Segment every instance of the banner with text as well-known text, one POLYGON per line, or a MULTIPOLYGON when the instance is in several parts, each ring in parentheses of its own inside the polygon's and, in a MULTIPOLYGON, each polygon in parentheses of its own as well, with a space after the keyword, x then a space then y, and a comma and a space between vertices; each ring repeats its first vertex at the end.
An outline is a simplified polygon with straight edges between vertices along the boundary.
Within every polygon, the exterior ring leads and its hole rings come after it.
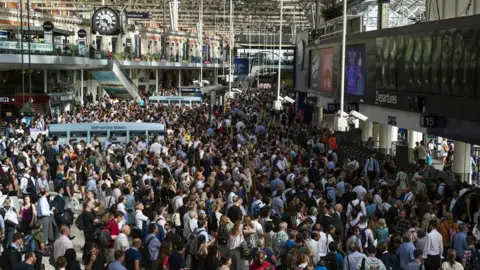
POLYGON ((249 72, 249 59, 247 58, 235 58, 234 61, 234 73, 235 75, 240 74, 248 74, 249 72))

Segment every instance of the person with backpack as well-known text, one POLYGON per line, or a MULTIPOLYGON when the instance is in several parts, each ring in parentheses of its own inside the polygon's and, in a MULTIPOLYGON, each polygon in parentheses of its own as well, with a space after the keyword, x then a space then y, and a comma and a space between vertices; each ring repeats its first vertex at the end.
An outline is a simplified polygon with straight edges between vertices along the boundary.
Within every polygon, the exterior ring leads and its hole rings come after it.
POLYGON ((467 242, 468 247, 463 253, 461 257, 462 266, 467 270, 475 270, 480 269, 480 264, 479 266, 480 260, 480 254, 479 250, 475 247, 475 240, 473 236, 468 236, 466 240, 467 242))
POLYGON ((375 247, 372 246, 368 248, 366 254, 369 256, 363 258, 358 261, 356 265, 358 270, 386 270, 386 268, 382 261, 380 259, 376 258, 376 251, 375 247))
POLYGON ((372 231, 368 226, 368 224, 366 216, 361 216, 358 225, 358 227, 360 231, 360 237, 362 245, 362 248, 366 249, 369 247, 374 245, 374 236, 372 231))
POLYGON ((154 264, 157 260, 161 243, 157 236, 159 228, 156 223, 152 223, 148 225, 148 230, 150 233, 145 237, 145 241, 141 249, 139 250, 142 257, 142 266, 148 270, 153 269, 154 264))
POLYGON ((397 250, 397 253, 400 260, 400 268, 402 269, 406 269, 409 263, 413 261, 415 259, 414 252, 416 249, 412 241, 410 232, 408 231, 407 231, 403 233, 402 238, 403 242, 397 250))
POLYGON ((105 248, 105 254, 107 258, 110 262, 114 260, 114 243, 116 239, 120 233, 120 230, 119 225, 123 219, 124 215, 122 211, 116 211, 111 219, 110 218, 105 226, 105 228, 101 231, 103 231, 108 234, 109 239, 107 243, 102 243, 106 245, 105 246, 101 248, 105 248))

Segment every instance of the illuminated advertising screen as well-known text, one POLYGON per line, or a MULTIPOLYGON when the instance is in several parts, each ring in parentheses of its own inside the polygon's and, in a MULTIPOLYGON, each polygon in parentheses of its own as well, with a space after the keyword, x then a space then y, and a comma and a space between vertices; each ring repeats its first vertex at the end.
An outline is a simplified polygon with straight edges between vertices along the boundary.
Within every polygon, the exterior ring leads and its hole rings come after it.
POLYGON ((350 95, 360 96, 364 96, 365 88, 365 68, 364 70, 365 62, 365 44, 359 44, 357 45, 351 45, 346 47, 345 68, 345 83, 346 93, 350 95))
POLYGON ((333 48, 329 48, 325 49, 320 50, 320 63, 321 61, 320 70, 320 91, 324 92, 328 92, 331 93, 332 91, 332 84, 333 56, 333 48))
POLYGON ((321 60, 320 61, 321 55, 321 51, 319 50, 312 50, 310 53, 310 78, 309 83, 310 81, 309 88, 317 91, 320 87, 320 80, 321 76, 320 72, 321 60))

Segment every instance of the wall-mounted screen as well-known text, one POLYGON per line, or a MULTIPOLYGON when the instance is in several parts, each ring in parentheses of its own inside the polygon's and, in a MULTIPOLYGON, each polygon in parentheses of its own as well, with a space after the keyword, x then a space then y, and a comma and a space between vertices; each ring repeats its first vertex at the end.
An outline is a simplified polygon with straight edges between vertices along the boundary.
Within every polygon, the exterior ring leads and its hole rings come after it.
POLYGON ((350 95, 363 96, 365 91, 365 44, 359 44, 357 45, 351 45, 346 47, 345 68, 345 83, 346 93, 350 95))
POLYGON ((320 70, 321 62, 320 60, 321 56, 321 51, 319 50, 314 50, 310 51, 310 65, 309 88, 312 89, 316 90, 320 88, 321 68, 320 70))
POLYGON ((328 92, 331 93, 333 89, 332 85, 333 71, 332 73, 333 67, 333 48, 328 48, 320 50, 320 60, 321 64, 320 69, 320 91, 324 92, 328 92))

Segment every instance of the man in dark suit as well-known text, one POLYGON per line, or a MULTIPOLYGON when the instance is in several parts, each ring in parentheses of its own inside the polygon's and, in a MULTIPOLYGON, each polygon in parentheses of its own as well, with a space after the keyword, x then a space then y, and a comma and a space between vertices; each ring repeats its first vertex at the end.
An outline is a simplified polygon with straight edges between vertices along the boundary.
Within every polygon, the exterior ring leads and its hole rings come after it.
POLYGON ((17 269, 22 263, 22 257, 21 248, 23 241, 23 234, 19 232, 17 232, 13 234, 13 241, 7 248, 5 255, 8 261, 8 264, 7 269, 17 269))
POLYGON ((56 188, 56 190, 57 194, 54 199, 54 204, 55 210, 54 217, 56 222, 59 228, 62 224, 67 224, 67 222, 65 216, 65 208, 66 204, 65 203, 65 199, 63 195, 64 193, 64 187, 60 186, 56 188))
POLYGON ((173 225, 171 222, 166 222, 164 228, 166 234, 165 235, 164 241, 168 241, 168 242, 172 243, 173 248, 174 248, 179 244, 181 243, 181 237, 177 234, 171 230, 171 229, 173 225))
POLYGON ((332 225, 335 227, 336 231, 336 235, 339 237, 339 242, 341 242, 340 239, 343 237, 344 233, 344 228, 345 224, 342 218, 342 215, 343 207, 341 204, 337 204, 335 207, 334 211, 331 215, 332 219, 332 225))

